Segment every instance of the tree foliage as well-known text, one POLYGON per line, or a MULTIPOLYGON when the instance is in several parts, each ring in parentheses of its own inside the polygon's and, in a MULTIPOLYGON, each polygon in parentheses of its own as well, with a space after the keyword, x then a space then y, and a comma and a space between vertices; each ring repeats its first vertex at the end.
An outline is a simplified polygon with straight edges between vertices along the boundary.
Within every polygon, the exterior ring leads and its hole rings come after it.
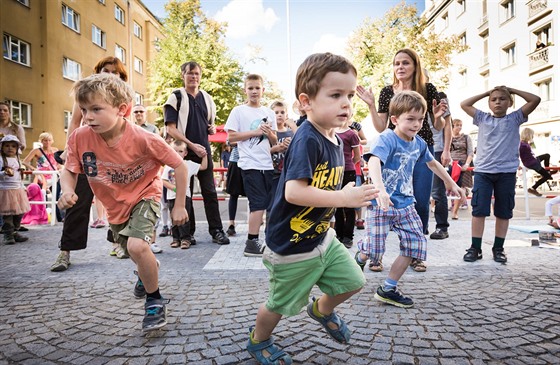
MULTIPOLYGON (((366 18, 362 24, 351 36, 348 43, 348 50, 352 61, 358 70, 360 85, 371 86, 377 96, 381 88, 393 83, 392 61, 395 54, 401 48, 412 48, 419 54, 423 67, 430 71, 432 77, 430 81, 435 84, 438 89, 445 90, 449 81, 449 71, 451 63, 451 58, 454 53, 466 51, 466 46, 461 46, 457 36, 446 37, 436 34, 432 30, 428 29, 426 19, 419 16, 415 5, 408 5, 403 1, 386 12, 382 18, 378 19, 366 18)), ((363 103, 358 103, 355 113, 357 121, 363 119, 368 113, 367 109, 363 103)))
MULTIPOLYGON (((150 77, 148 85, 151 99, 155 105, 162 106, 174 89, 182 87, 183 83, 180 73, 180 67, 184 62, 195 61, 201 65, 202 69, 201 88, 208 92, 213 98, 217 106, 217 124, 224 124, 232 108, 239 103, 242 96, 241 88, 243 73, 242 67, 229 51, 224 40, 224 25, 206 17, 201 10, 199 0, 170 0, 165 6, 167 16, 163 21, 163 39, 157 41, 156 47, 157 53, 150 65, 150 77)), ((157 107, 158 113, 162 113, 162 107, 157 107)), ((157 122, 162 125, 162 118, 157 122)))

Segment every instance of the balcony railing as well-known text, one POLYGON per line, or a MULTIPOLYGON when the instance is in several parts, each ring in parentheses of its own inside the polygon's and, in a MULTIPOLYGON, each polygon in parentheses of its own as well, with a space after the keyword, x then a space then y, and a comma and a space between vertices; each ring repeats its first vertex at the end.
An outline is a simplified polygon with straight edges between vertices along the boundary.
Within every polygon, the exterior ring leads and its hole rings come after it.
POLYGON ((528 15, 529 19, 532 18, 542 12, 548 8, 548 1, 546 0, 535 0, 528 3, 528 15))
POLYGON ((529 55, 529 69, 532 70, 545 66, 549 64, 549 48, 551 47, 545 47, 545 48, 538 50, 534 52, 529 55))

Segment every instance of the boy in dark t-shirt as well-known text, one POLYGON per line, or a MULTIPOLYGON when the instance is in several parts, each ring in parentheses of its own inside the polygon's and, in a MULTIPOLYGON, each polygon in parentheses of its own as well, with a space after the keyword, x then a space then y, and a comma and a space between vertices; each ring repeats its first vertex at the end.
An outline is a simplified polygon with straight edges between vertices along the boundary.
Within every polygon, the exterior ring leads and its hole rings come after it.
POLYGON ((251 332, 247 347, 248 352, 261 364, 268 364, 272 359, 287 364, 291 363, 290 356, 273 344, 271 334, 283 315, 296 315, 306 304, 308 315, 320 323, 331 337, 342 344, 350 340, 350 331, 344 322, 334 311, 335 307, 342 303, 361 290, 365 282, 363 273, 342 244, 336 239, 334 231, 329 228, 329 222, 337 207, 359 207, 371 204, 368 200, 377 197, 377 192, 370 184, 355 188, 353 182, 341 189, 344 166, 341 140, 336 136, 335 128, 342 126, 352 114, 351 101, 356 89, 356 68, 343 57, 326 53, 310 55, 299 68, 296 77, 296 94, 307 116, 307 123, 302 124, 293 138, 284 158, 284 166, 272 208, 270 223, 267 234, 267 247, 263 253, 263 262, 270 272, 268 301, 260 307, 254 328, 251 332), (318 285, 324 294, 307 305, 313 285, 318 285))

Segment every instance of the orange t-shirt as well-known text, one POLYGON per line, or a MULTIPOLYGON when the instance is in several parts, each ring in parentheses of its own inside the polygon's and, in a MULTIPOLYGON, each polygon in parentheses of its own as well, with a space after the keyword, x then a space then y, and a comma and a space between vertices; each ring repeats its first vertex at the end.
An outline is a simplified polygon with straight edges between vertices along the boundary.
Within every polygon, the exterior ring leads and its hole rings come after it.
POLYGON ((125 222, 129 219, 132 208, 141 200, 145 198, 160 200, 162 191, 162 185, 159 173, 161 165, 166 165, 176 168, 182 163, 181 157, 158 135, 146 131, 132 123, 126 122, 125 129, 121 138, 115 146, 108 146, 104 139, 87 126, 80 127, 73 132, 68 141, 68 153, 65 168, 74 173, 85 173, 96 198, 100 200, 106 209, 109 222, 113 224, 120 224, 125 222))

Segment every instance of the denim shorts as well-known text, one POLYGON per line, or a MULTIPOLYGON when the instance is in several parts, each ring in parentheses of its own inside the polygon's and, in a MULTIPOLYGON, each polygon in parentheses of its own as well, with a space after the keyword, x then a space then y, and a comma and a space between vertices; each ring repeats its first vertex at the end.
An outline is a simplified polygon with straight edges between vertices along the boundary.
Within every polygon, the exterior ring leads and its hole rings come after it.
POLYGON ((241 170, 241 172, 245 193, 248 199, 250 212, 265 210, 268 208, 273 174, 273 170, 241 170))
POLYGON ((513 211, 515 204, 515 195, 516 173, 488 173, 474 172, 474 178, 473 193, 471 202, 472 208, 472 215, 476 217, 485 217, 490 216, 490 212, 492 196, 494 196, 494 216, 501 219, 511 219, 513 216, 513 211))
POLYGON ((334 296, 358 290, 365 285, 365 276, 347 249, 336 239, 334 229, 329 229, 325 238, 312 252, 290 255, 278 255, 266 247, 263 256, 263 262, 269 271, 269 295, 265 307, 272 312, 288 316, 296 315, 308 304, 310 293, 314 285, 318 286, 322 292, 330 296, 334 296))
POLYGON ((155 225, 159 218, 160 214, 160 204, 154 200, 150 199, 143 199, 133 207, 129 220, 120 224, 110 224, 110 230, 112 231, 114 242, 120 244, 124 251, 128 254, 127 243, 129 237, 138 238, 143 240, 150 245, 155 225))

